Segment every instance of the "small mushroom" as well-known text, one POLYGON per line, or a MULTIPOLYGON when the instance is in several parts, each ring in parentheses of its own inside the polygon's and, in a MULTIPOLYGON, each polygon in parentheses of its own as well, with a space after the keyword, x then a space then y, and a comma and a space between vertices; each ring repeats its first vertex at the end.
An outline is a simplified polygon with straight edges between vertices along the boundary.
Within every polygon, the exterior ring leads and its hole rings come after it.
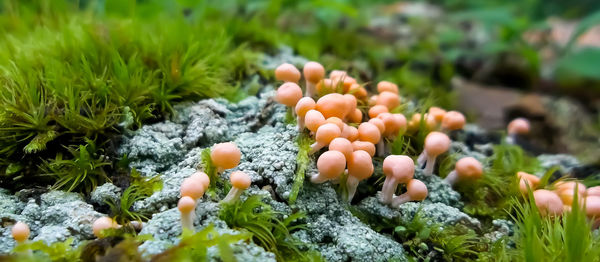
POLYGON ((331 150, 336 151, 343 153, 345 157, 347 160, 352 158, 352 155, 354 150, 352 144, 348 139, 340 137, 337 137, 332 140, 329 144, 328 148, 331 152, 331 150))
POLYGON ((188 177, 188 178, 184 179, 181 185, 180 189, 180 193, 182 197, 185 196, 191 197, 192 199, 196 200, 200 198, 204 195, 206 189, 205 185, 202 181, 188 177))
POLYGON ((391 204, 391 207, 396 208, 405 203, 411 201, 421 201, 426 198, 428 194, 428 190, 426 186, 422 181, 415 179, 411 179, 407 184, 406 188, 407 192, 398 196, 394 197, 391 204))
MULTIPOLYGON (((391 140, 396 138, 399 135, 403 135, 406 131, 406 119, 403 114, 398 114, 382 113, 377 116, 377 118, 382 120, 384 124, 384 131, 382 134, 383 137, 391 140)), ((382 156, 389 151, 389 143, 386 144, 385 139, 382 138, 378 145, 383 148, 379 151, 380 156, 382 156)))
POLYGON ((351 156, 347 161, 348 169, 347 186, 348 194, 346 199, 351 202, 356 192, 357 187, 360 181, 368 178, 373 174, 374 169, 371 156, 367 152, 362 150, 352 152, 351 156))
POLYGON ((361 141, 365 141, 370 142, 374 144, 376 144, 380 141, 381 137, 381 133, 379 128, 373 124, 372 123, 364 122, 359 125, 358 130, 359 135, 358 139, 361 141))
POLYGON ((216 144, 211 151, 211 159, 213 163, 217 166, 219 170, 218 172, 221 172, 226 169, 230 169, 236 167, 239 163, 241 159, 241 152, 239 148, 234 143, 230 142, 216 144))
POLYGON ((383 171, 386 176, 382 189, 380 202, 386 204, 390 204, 392 201, 395 192, 397 188, 398 184, 402 184, 407 183, 413 178, 414 174, 415 168, 413 160, 409 157, 404 155, 389 155, 384 159, 383 166, 383 171))
POLYGON ((294 108, 298 102, 302 97, 302 91, 300 87, 296 84, 291 82, 286 82, 278 88, 275 97, 276 101, 287 106, 287 107, 294 108))
POLYGON ((14 224, 11 230, 12 236, 15 241, 19 244, 23 243, 29 238, 30 234, 30 229, 29 227, 26 223, 18 221, 18 222, 14 224))
POLYGON ((348 91, 348 93, 354 95, 357 99, 361 100, 365 100, 367 97, 368 93, 366 89, 362 86, 356 83, 351 85, 348 91))
POLYGON ((519 179, 519 188, 522 194, 526 195, 528 193, 527 184, 531 190, 535 190, 540 183, 541 182, 540 178, 534 175, 526 173, 526 172, 519 171, 518 173, 517 171, 517 176, 519 179))
POLYGON ((357 101, 355 96, 348 94, 344 94, 343 97, 346 103, 346 107, 347 111, 345 115, 346 117, 345 121, 346 120, 348 120, 353 113, 354 115, 356 108, 357 110, 357 101))
POLYGON ((377 85, 377 89, 379 93, 386 92, 391 92, 397 94, 399 93, 397 85, 391 82, 387 81, 380 81, 377 85))
POLYGON ((507 127, 507 131, 508 135, 507 138, 507 142, 510 144, 514 144, 516 140, 516 136, 521 135, 525 135, 529 133, 530 131, 530 123, 527 119, 523 118, 516 118, 509 123, 507 127))
POLYGON ((587 196, 585 199, 585 209, 587 217, 592 221, 592 228, 595 229, 600 225, 600 197, 598 196, 587 196))
POLYGON ((331 123, 336 125, 341 130, 343 130, 345 124, 340 118, 336 117, 331 117, 326 119, 326 123, 331 123))
POLYGON ((352 141, 353 151, 362 150, 366 152, 372 157, 375 155, 376 149, 374 144, 370 142, 364 141, 352 141))
POLYGON ((340 136, 341 132, 340 128, 336 125, 331 123, 327 123, 320 126, 317 130, 315 137, 316 142, 311 145, 311 149, 310 154, 312 154, 318 151, 322 148, 328 145, 335 138, 340 136))
POLYGON ((102 232, 102 231, 106 229, 113 228, 115 229, 120 227, 116 221, 109 217, 100 217, 93 222, 92 226, 93 234, 98 238, 99 238, 103 237, 102 232))
POLYGON ((304 129, 305 125, 305 117, 308 111, 314 109, 315 109, 316 105, 315 101, 312 98, 308 97, 302 97, 296 104, 295 108, 295 112, 297 116, 298 131, 302 131, 304 129))
POLYGON ((181 216, 181 219, 182 229, 185 229, 193 231, 194 230, 193 223, 195 215, 195 213, 196 201, 190 197, 189 196, 185 196, 179 199, 177 207, 180 212, 181 216))
MULTIPOLYGON (((375 125, 378 129, 381 135, 383 135, 385 131, 385 125, 383 121, 379 118, 371 118, 368 122, 368 123, 375 125)), ((385 147, 384 143, 384 139, 380 138, 379 141, 376 146, 378 156, 382 157, 384 155, 385 147)))
MULTIPOLYGON (((424 160, 425 158, 426 165, 424 169, 424 175, 432 175, 433 171, 437 157, 445 152, 449 149, 451 141, 446 134, 439 132, 435 131, 428 134, 425 140, 425 148, 419 159, 422 159, 422 156, 425 155, 424 160)), ((423 163, 419 162, 419 164, 421 167, 423 163)))
POLYGON ((575 181, 562 181, 556 183, 554 192, 560 197, 563 204, 568 206, 572 206, 575 196, 575 192, 577 192, 578 200, 579 198, 579 203, 583 203, 584 198, 586 195, 586 187, 582 183, 575 181))
POLYGON ((199 182, 204 186, 204 190, 206 191, 210 185, 210 180, 209 176, 205 173, 201 171, 198 171, 194 173, 188 178, 199 182))
POLYGON ((346 124, 345 123, 341 133, 341 137, 343 137, 347 139, 352 142, 358 139, 358 129, 352 126, 346 124))
POLYGON ((298 83, 301 77, 300 71, 293 65, 288 63, 286 63, 279 65, 275 70, 275 77, 276 79, 281 81, 288 82, 298 83))
POLYGON ((317 100, 315 109, 321 112, 325 118, 333 117, 337 117, 341 119, 344 119, 347 113, 347 104, 345 99, 343 95, 336 93, 332 93, 323 96, 317 100))
POLYGON ((555 193, 551 191, 543 189, 538 189, 533 192, 533 196, 535 201, 535 203, 542 216, 554 216, 562 214, 563 210, 563 204, 559 196, 555 193))
POLYGON ((443 117, 441 126, 444 131, 451 131, 463 129, 464 126, 466 122, 466 120, 463 114, 457 111, 450 111, 446 113, 445 113, 443 117))
POLYGON ((445 114, 446 114, 446 110, 443 109, 438 107, 430 107, 428 113, 430 115, 434 117, 435 121, 440 122, 442 122, 443 119, 445 114))
POLYGON ((344 154, 338 151, 328 151, 320 155, 317 161, 317 167, 319 172, 311 177, 311 182, 316 184, 323 183, 327 181, 336 179, 344 172, 346 164, 346 160, 344 154))
POLYGON ((386 91, 385 91, 383 92, 382 92, 377 96, 376 103, 377 104, 386 106, 390 111, 393 110, 400 105, 400 99, 398 95, 394 93, 386 91))
POLYGON ((388 113, 389 111, 389 109, 384 105, 375 105, 369 109, 368 114, 370 118, 374 118, 383 113, 388 113))
POLYGON ((306 90, 305 97, 313 97, 316 93, 316 85, 323 79, 325 75, 325 71, 324 67, 320 64, 316 62, 308 62, 304 65, 303 72, 304 76, 306 80, 306 90))
POLYGON ((251 183, 251 177, 244 172, 240 171, 235 171, 230 174, 230 180, 232 187, 225 198, 221 202, 229 203, 237 201, 243 192, 245 190, 249 187, 251 183))
POLYGON ((600 186, 593 186, 595 187, 591 187, 586 190, 586 195, 589 196, 599 196, 600 198, 600 186))
POLYGON ((482 165, 479 161, 472 157, 464 157, 457 161, 455 165, 455 169, 447 175, 444 181, 453 186, 457 181, 466 180, 476 180, 480 178, 483 174, 483 169, 482 165))
POLYGON ((306 113, 305 118, 305 122, 306 128, 310 130, 312 132, 316 132, 318 128, 322 125, 326 123, 325 117, 322 114, 322 113, 316 110, 310 110, 306 113))
POLYGON ((347 116, 349 121, 352 123, 359 123, 362 121, 363 115, 361 110, 357 108, 351 113, 351 114, 347 116))

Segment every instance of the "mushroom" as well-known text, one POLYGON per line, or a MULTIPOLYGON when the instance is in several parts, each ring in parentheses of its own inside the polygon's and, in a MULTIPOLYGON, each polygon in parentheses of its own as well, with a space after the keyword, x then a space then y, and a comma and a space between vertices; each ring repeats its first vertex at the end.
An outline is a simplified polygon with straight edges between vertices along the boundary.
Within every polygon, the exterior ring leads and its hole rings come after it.
POLYGON ((599 196, 600 198, 600 186, 593 186, 595 187, 591 187, 586 190, 586 195, 589 196, 599 196))
POLYGON ((553 216, 562 214, 563 208, 563 204, 559 196, 555 193, 551 191, 543 189, 538 189, 533 192, 533 196, 535 201, 535 203, 539 210, 542 216, 553 216))
POLYGON ((306 80, 306 90, 305 97, 313 97, 316 93, 316 87, 317 83, 323 79, 325 75, 325 71, 324 67, 320 64, 316 62, 310 61, 312 62, 308 62, 304 65, 303 72, 304 76, 306 80))
POLYGON ((360 85, 355 83, 351 85, 348 91, 348 93, 354 96, 358 99, 360 100, 364 100, 367 96, 367 94, 368 94, 366 89, 360 85))
POLYGON ((210 185, 210 180, 209 176, 205 173, 201 171, 197 171, 190 176, 189 179, 197 181, 201 183, 204 187, 204 191, 206 191, 210 185))
POLYGON ((352 143, 353 149, 354 151, 361 150, 366 151, 372 157, 374 156, 376 151, 375 146, 373 143, 364 141, 353 141, 352 143))
POLYGON ((235 171, 230 174, 230 180, 232 187, 226 197, 221 202, 229 203, 237 201, 245 189, 249 187, 251 183, 250 177, 245 172, 239 171, 235 171))
POLYGON ((517 176, 519 179, 519 188, 523 195, 528 193, 527 184, 531 190, 535 190, 541 181, 540 178, 534 175, 526 173, 526 172, 519 171, 518 173, 517 171, 517 176))
POLYGON ((336 125, 341 130, 343 130, 345 124, 340 118, 336 117, 331 117, 326 119, 326 123, 331 123, 336 125))
POLYGON ((395 84, 391 82, 387 81, 380 81, 377 85, 377 89, 379 93, 386 92, 391 92, 397 94, 398 94, 398 86, 395 84))
POLYGON ((331 79, 322 79, 322 80, 318 82, 316 86, 316 90, 318 95, 323 95, 331 93, 335 93, 339 82, 331 79))
POLYGON ((482 165, 479 161, 472 157, 464 157, 457 161, 455 165, 455 169, 447 175, 444 181, 453 186, 457 181, 462 180, 476 180, 480 178, 483 174, 483 170, 482 165))
POLYGON ((446 134, 439 132, 435 131, 428 134, 425 140, 424 149, 422 153, 419 157, 419 166, 422 166, 425 161, 426 165, 424 169, 424 175, 432 175, 434 167, 437 156, 441 155, 449 149, 451 141, 446 134))
POLYGON ((330 142, 328 147, 331 152, 331 150, 340 152, 345 155, 346 160, 352 159, 352 155, 354 150, 352 144, 348 139, 340 137, 336 137, 338 138, 335 138, 330 142))
POLYGON ((440 122, 442 122, 443 119, 445 114, 446 114, 446 110, 443 109, 438 107, 430 107, 428 113, 430 115, 434 117, 435 121, 440 122))
POLYGON ((587 196, 585 199, 585 209, 587 217, 592 220, 592 228, 598 228, 598 227, 600 223, 600 197, 598 196, 587 196))
POLYGON ((179 199, 177 207, 180 212, 181 216, 181 219, 182 229, 186 230, 185 229, 193 231, 194 230, 193 223, 195 215, 195 211, 196 201, 192 198, 188 196, 184 196, 179 199))
POLYGON ((333 117, 337 117, 341 119, 344 119, 347 113, 347 104, 345 99, 343 95, 336 93, 332 93, 323 96, 317 100, 315 109, 321 112, 325 118, 333 117))
POLYGON ((389 112, 388 108, 384 105, 375 105, 369 109, 368 114, 370 118, 375 118, 380 114, 389 112))
POLYGON ((364 122, 359 125, 358 130, 359 135, 358 139, 361 141, 365 141, 370 142, 374 144, 376 144, 380 141, 381 137, 381 132, 379 128, 373 124, 372 123, 364 122))
POLYGON ((106 229, 113 228, 115 229, 120 227, 116 221, 109 217, 100 217, 93 222, 92 226, 93 234, 98 238, 99 238, 103 237, 102 232, 102 231, 106 229))
POLYGON ((322 148, 326 146, 335 138, 340 136, 341 132, 340 128, 336 125, 332 123, 327 123, 320 126, 317 130, 315 137, 316 142, 311 145, 311 150, 308 154, 313 154, 322 148))
POLYGON ((457 111, 450 111, 446 113, 445 113, 443 117, 441 126, 444 131, 451 131, 463 129, 464 126, 466 122, 466 120, 463 114, 457 111))
MULTIPOLYGON (((383 135, 385 131, 385 125, 383 121, 379 118, 373 118, 369 120, 368 123, 375 125, 378 129, 381 135, 383 135)), ((381 139, 380 137, 379 141, 376 146, 377 148, 377 153, 380 157, 384 155, 385 148, 384 147, 384 139, 381 139)))
POLYGON ((529 133, 530 131, 530 123, 527 119, 523 118, 516 118, 509 123, 507 127, 507 131, 508 135, 506 139, 507 139, 507 143, 512 144, 514 144, 516 140, 516 136, 521 135, 525 135, 529 133))
POLYGON ((352 113, 347 116, 349 121, 352 123, 360 123, 362 120, 363 115, 361 110, 357 108, 352 112, 352 113))
POLYGON ((326 123, 325 117, 323 116, 321 112, 318 111, 313 109, 308 111, 305 116, 305 122, 306 128, 310 130, 312 132, 316 132, 318 128, 322 125, 326 123))
POLYGON ((351 202, 356 192, 357 187, 360 181, 368 178, 373 174, 374 169, 371 156, 367 152, 362 150, 352 152, 351 158, 347 158, 348 171, 347 184, 347 198, 348 202, 351 202))
POLYGON ((408 132, 413 133, 420 129, 420 124, 422 115, 420 113, 416 113, 411 116, 411 120, 408 122, 407 127, 407 131, 410 131, 408 132))
POLYGON ((298 102, 302 97, 302 91, 300 87, 296 84, 291 82, 286 82, 278 88, 275 97, 276 101, 287 106, 287 107, 294 108, 298 102))
POLYGON ((230 142, 225 142, 227 143, 222 143, 216 144, 213 148, 211 152, 211 159, 214 164, 218 167, 218 172, 221 172, 226 169, 230 169, 236 167, 239 163, 241 159, 241 152, 239 148, 234 143, 230 142))
POLYGON ((313 109, 317 106, 315 102, 312 98, 308 97, 302 97, 296 104, 295 108, 295 112, 297 116, 298 131, 302 131, 304 129, 305 125, 305 117, 308 111, 313 109))
POLYGON ((352 142, 358 139, 358 129, 352 126, 346 124, 345 123, 341 133, 341 137, 343 137, 347 139, 352 142))
POLYGON ((288 63, 286 63, 279 65, 275 70, 275 77, 276 79, 281 81, 288 82, 298 83, 301 77, 300 71, 293 65, 288 63))
POLYGON ((341 70, 332 70, 329 74, 329 78, 334 79, 338 79, 348 74, 346 73, 348 72, 341 70))
MULTIPOLYGON (((345 120, 348 120, 352 114, 355 114, 357 107, 357 101, 355 96, 348 94, 344 94, 343 97, 346 103, 346 107, 347 111, 345 115, 345 120)), ((362 118, 362 114, 361 112, 361 116, 362 118)))
POLYGON ((383 171, 386 176, 382 189, 381 194, 380 202, 385 204, 389 204, 391 203, 398 184, 403 183, 401 184, 407 183, 413 178, 414 174, 415 168, 413 160, 409 157, 404 155, 389 155, 384 159, 383 164, 383 171))
POLYGON ((346 160, 344 154, 338 151, 328 151, 320 155, 317 161, 317 167, 319 172, 311 177, 311 182, 316 184, 325 182, 330 180, 334 180, 338 178, 344 171, 346 164, 346 160))
POLYGON ((26 223, 18 221, 18 222, 14 224, 11 230, 12 236, 15 241, 19 244, 23 243, 29 238, 30 234, 30 229, 29 227, 26 223))
POLYGON ((391 207, 396 208, 405 203, 411 201, 421 201, 426 198, 428 194, 428 190, 426 186, 422 181, 415 179, 411 179, 407 184, 406 188, 407 192, 398 196, 394 197, 391 204, 391 207))
MULTIPOLYGON (((384 124, 385 128, 383 134, 382 132, 383 137, 390 139, 390 140, 395 138, 399 135, 403 135, 406 131, 406 119, 403 114, 398 114, 382 113, 377 116, 377 118, 382 120, 384 124)), ((390 145, 385 143, 385 139, 381 139, 378 145, 378 147, 381 143, 383 148, 380 152, 381 156, 387 152, 389 152, 388 145, 390 145)))
POLYGON ((560 181, 555 184, 555 188, 554 192, 560 197, 563 204, 568 206, 572 206, 575 195, 576 191, 579 200, 579 203, 583 203, 583 199, 586 195, 586 187, 582 183, 575 181, 560 181))
POLYGON ((386 91, 384 91, 379 94, 376 99, 376 104, 383 105, 385 105, 390 111, 394 109, 400 105, 400 99, 398 95, 394 93, 386 91))
POLYGON ((181 185, 180 189, 180 193, 182 197, 185 196, 191 197, 192 199, 196 200, 202 197, 204 194, 207 187, 203 182, 198 179, 194 179, 194 178, 189 177, 185 179, 184 179, 181 185))

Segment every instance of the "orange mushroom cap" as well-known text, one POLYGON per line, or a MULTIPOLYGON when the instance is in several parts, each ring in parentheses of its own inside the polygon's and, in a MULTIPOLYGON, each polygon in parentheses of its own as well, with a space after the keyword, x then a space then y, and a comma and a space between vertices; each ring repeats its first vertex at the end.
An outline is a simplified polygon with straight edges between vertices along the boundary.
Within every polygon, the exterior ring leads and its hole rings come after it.
POLYGON ((600 197, 596 196, 587 196, 585 200, 586 206, 586 215, 591 218, 600 218, 600 197))
POLYGON ((427 130, 433 131, 438 129, 438 122, 436 121, 434 116, 427 114, 425 114, 424 117, 425 123, 425 127, 426 125, 427 130))
POLYGON ((323 79, 317 83, 316 87, 318 94, 327 94, 336 92, 337 87, 338 83, 337 81, 330 79, 323 79))
POLYGON ((386 92, 391 92, 397 94, 398 94, 398 86, 395 84, 391 82, 387 81, 380 81, 377 85, 377 89, 379 93, 386 92))
POLYGON ((348 162, 352 157, 353 149, 352 143, 348 140, 348 139, 340 137, 339 137, 332 139, 328 146, 329 150, 338 151, 344 154, 345 157, 348 162))
POLYGON ((320 143, 327 145, 328 144, 335 138, 340 136, 341 135, 341 131, 337 125, 331 123, 328 123, 324 124, 318 128, 315 136, 315 140, 320 143))
POLYGON ((334 117, 334 116, 339 118, 343 120, 347 112, 347 107, 346 101, 342 95, 337 93, 332 93, 326 95, 319 98, 316 104, 316 109, 322 113, 325 118, 334 117))
POLYGON ((355 151, 362 150, 366 152, 372 157, 375 155, 376 149, 374 144, 370 142, 364 141, 354 141, 352 142, 353 150, 355 151))
POLYGON ((383 164, 383 171, 386 177, 391 176, 395 178, 399 183, 406 183, 410 181, 414 176, 415 168, 414 161, 410 157, 403 155, 389 155, 384 159, 383 164))
POLYGON ((319 171, 319 174, 329 179, 334 179, 340 176, 344 172, 346 164, 346 160, 344 156, 341 152, 337 151, 328 151, 320 155, 317 161, 317 167, 319 171))
POLYGON ((342 70, 332 70, 329 75, 329 78, 333 79, 340 78, 347 75, 347 72, 342 70))
POLYGON ((194 180, 199 182, 203 185, 205 190, 209 187, 210 183, 210 179, 207 174, 201 171, 197 171, 190 176, 189 179, 194 180))
POLYGON ((507 128, 508 132, 508 134, 517 134, 521 135, 528 134, 530 130, 530 124, 528 120, 524 118, 516 118, 510 122, 507 128))
POLYGON ((534 199, 537 207, 542 215, 560 215, 563 210, 563 204, 561 200, 557 194, 551 191, 543 189, 538 189, 533 192, 534 199))
POLYGON ((298 116, 304 117, 309 110, 315 109, 316 105, 316 103, 312 98, 308 97, 303 97, 297 102, 295 107, 295 111, 298 116))
POLYGON ((191 212, 195 209, 196 205, 196 201, 192 198, 188 196, 185 196, 179 199, 177 207, 180 212, 184 214, 187 214, 191 212))
POLYGON ((184 179, 181 185, 180 190, 181 196, 188 196, 194 199, 198 199, 202 197, 204 194, 205 190, 205 186, 202 181, 197 180, 195 179, 187 178, 185 179, 184 179))
POLYGON ((407 184, 407 193, 410 197, 412 201, 420 201, 424 200, 427 196, 428 195, 428 191, 427 187, 422 181, 415 179, 411 179, 407 184))
POLYGON ((231 142, 216 144, 213 148, 211 152, 211 160, 215 165, 224 169, 228 169, 236 167, 239 163, 241 159, 241 152, 239 148, 235 144, 231 142))
POLYGON ((457 111, 449 111, 443 116, 442 123, 442 127, 447 130, 459 130, 463 128, 466 122, 466 120, 463 114, 457 111))
POLYGON ((403 135, 406 131, 406 125, 407 127, 406 119, 403 114, 399 114, 381 113, 377 118, 381 119, 385 126, 385 132, 382 134, 387 137, 399 135, 403 135))
POLYGON ((357 100, 355 96, 348 94, 343 95, 343 96, 346 103, 347 111, 345 115, 348 116, 352 115, 355 111, 357 108, 357 100))
POLYGON ((348 114, 348 120, 352 123, 360 123, 362 120, 362 116, 363 118, 362 112, 360 109, 356 108, 349 116, 348 114))
POLYGON ((308 129, 313 132, 316 132, 318 128, 322 125, 326 123, 325 117, 323 116, 321 112, 318 111, 313 109, 314 110, 309 110, 305 115, 305 124, 308 129))
POLYGON ((382 119, 377 118, 373 118, 369 120, 368 123, 370 123, 376 126, 379 130, 382 135, 385 131, 385 124, 382 119))
POLYGON ((22 222, 18 221, 18 222, 14 224, 11 230, 12 236, 15 241, 19 242, 23 242, 29 238, 30 234, 30 229, 28 225, 22 222))
POLYGON ((331 123, 337 125, 341 131, 343 129, 345 124, 340 118, 336 117, 331 117, 326 119, 326 123, 331 123))
POLYGON ((373 174, 374 169, 371 157, 368 152, 361 150, 352 152, 351 158, 347 161, 348 165, 348 174, 358 179, 359 180, 363 180, 369 177, 373 174))
POLYGON ((240 189, 246 189, 250 186, 251 182, 251 179, 249 175, 244 172, 240 171, 235 171, 230 174, 230 181, 233 187, 240 189))
POLYGON ((300 80, 301 76, 300 72, 294 65, 287 63, 286 63, 279 65, 275 70, 275 75, 276 79, 281 81, 288 82, 292 82, 296 83, 300 80))
POLYGON ((369 109, 368 114, 370 118, 375 118, 379 115, 383 113, 387 113, 389 112, 388 108, 384 105, 375 105, 369 109))
POLYGON ((112 218, 108 217, 100 217, 93 222, 92 227, 93 233, 96 237, 100 237, 102 236, 101 232, 106 229, 113 228, 117 228, 118 224, 112 218))
POLYGON ((291 82, 286 82, 278 88, 276 93, 276 97, 275 97, 277 101, 278 102, 285 105, 289 107, 295 107, 298 102, 302 97, 302 91, 300 87, 296 84, 291 82))
POLYGON ((359 125, 358 129, 359 135, 359 140, 364 141, 370 142, 374 144, 376 144, 380 141, 381 137, 381 133, 378 127, 373 124, 366 122, 364 122, 359 125))
POLYGON ((389 110, 393 110, 394 109, 400 105, 400 99, 398 95, 394 93, 386 91, 385 91, 383 92, 382 92, 378 95, 376 100, 376 104, 383 105, 385 105, 389 110))
POLYGON ((479 161, 472 157, 464 157, 457 161, 455 168, 457 175, 462 179, 471 180, 480 179, 483 174, 483 169, 482 165, 479 161))
POLYGON ((352 142, 358 139, 358 129, 352 126, 345 124, 342 130, 341 137, 343 137, 347 139, 352 142))
POLYGON ((430 107, 428 113, 428 114, 433 116, 435 120, 435 121, 440 122, 443 120, 445 113, 446 115, 446 110, 443 109, 438 107, 430 107))
POLYGON ((303 73, 306 80, 314 84, 318 83, 321 79, 323 79, 325 75, 325 70, 323 66, 320 63, 311 61, 305 64, 303 69, 303 73))
POLYGON ((586 195, 589 196, 599 196, 600 198, 600 186, 594 186, 596 187, 591 187, 586 190, 586 195))
POLYGON ((428 155, 433 156, 437 156, 444 153, 445 152, 449 149, 451 142, 447 135, 443 133, 434 131, 428 134, 425 140, 425 149, 428 155))

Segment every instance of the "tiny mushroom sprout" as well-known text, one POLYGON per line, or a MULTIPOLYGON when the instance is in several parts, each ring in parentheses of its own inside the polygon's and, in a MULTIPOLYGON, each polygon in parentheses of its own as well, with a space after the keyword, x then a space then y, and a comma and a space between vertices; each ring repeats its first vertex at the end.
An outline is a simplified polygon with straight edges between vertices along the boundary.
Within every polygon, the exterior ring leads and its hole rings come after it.
POLYGON ((352 123, 359 123, 362 121, 363 115, 361 110, 357 108, 356 107, 353 112, 348 115, 348 120, 352 123))
POLYGON ((600 223, 600 197, 598 196, 587 196, 585 199, 585 209, 587 217, 592 220, 592 226, 594 229, 599 227, 600 223))
POLYGON ((341 137, 343 137, 349 140, 350 141, 356 141, 354 140, 358 139, 358 129, 352 126, 345 124, 342 130, 341 137))
POLYGON ((191 177, 187 177, 189 178, 184 179, 181 185, 180 189, 180 193, 182 197, 186 196, 190 197, 195 200, 201 198, 204 194, 207 187, 205 183, 199 179, 195 179, 191 177))
POLYGON ((448 174, 448 176, 444 179, 448 184, 453 185, 458 181, 465 180, 476 180, 480 178, 483 174, 483 169, 482 165, 479 161, 472 157, 464 157, 457 161, 456 165, 454 170, 448 174))
MULTIPOLYGON (((406 119, 403 114, 398 114, 382 113, 377 116, 377 118, 382 120, 384 124, 385 128, 382 136, 388 139, 393 139, 399 135, 403 135, 406 131, 406 119)), ((385 143, 385 139, 381 139, 380 144, 382 144, 385 149, 381 150, 381 154, 384 154, 384 152, 389 152, 386 146, 390 145, 385 143)))
POLYGON ((308 62, 304 65, 303 72, 304 76, 306 80, 306 90, 305 97, 313 97, 316 93, 316 85, 324 78, 325 74, 325 70, 323 66, 317 62, 310 61, 312 62, 308 62))
POLYGON ((540 183, 541 182, 540 178, 532 174, 527 173, 525 172, 519 171, 518 173, 517 171, 517 176, 519 179, 519 188, 522 194, 528 194, 528 191, 527 186, 530 186, 529 187, 532 191, 535 190, 540 183))
POLYGON ((404 155, 389 155, 384 159, 383 166, 383 171, 386 177, 382 188, 380 202, 384 204, 389 204, 391 203, 398 184, 402 184, 407 183, 413 178, 414 174, 415 168, 413 160, 409 157, 404 155))
POLYGON ((317 100, 316 105, 316 109, 322 113, 325 118, 336 117, 341 118, 339 119, 344 119, 347 113, 347 103, 342 94, 336 93, 332 93, 323 96, 317 100))
POLYGON ((288 63, 286 63, 279 65, 275 70, 275 77, 276 79, 281 81, 288 82, 298 83, 301 77, 301 74, 299 70, 293 65, 288 63))
POLYGON ((533 195, 536 206, 537 206, 542 216, 554 216, 562 214, 563 210, 563 204, 559 196, 555 193, 551 191, 543 189, 533 191, 533 195))
POLYGON ((365 122, 364 122, 359 125, 358 130, 359 135, 358 138, 361 141, 366 141, 371 143, 376 144, 380 141, 381 137, 381 132, 379 128, 375 125, 371 123, 365 122))
POLYGON ((441 126, 443 130, 447 131, 451 131, 463 129, 464 126, 466 122, 466 120, 463 114, 457 111, 449 111, 443 115, 442 122, 441 126))
POLYGON ((317 168, 319 172, 311 177, 311 182, 316 184, 323 183, 330 180, 334 180, 338 178, 344 171, 346 166, 346 160, 344 154, 338 151, 331 150, 324 153, 318 158, 317 163, 317 168))
POLYGON ((382 105, 386 106, 389 110, 393 110, 394 109, 400 105, 400 99, 398 95, 398 94, 387 91, 384 91, 379 94, 376 99, 376 104, 382 105))
POLYGON ((510 145, 515 143, 516 136, 521 135, 525 135, 529 133, 530 131, 530 123, 527 119, 523 118, 516 118, 509 123, 507 127, 507 132, 508 134, 507 141, 510 145))
POLYGON ((296 84, 291 82, 286 82, 277 89, 276 95, 275 99, 280 103, 286 105, 287 107, 294 108, 298 102, 302 97, 302 91, 300 87, 296 84))
POLYGON ((233 202, 237 201, 245 189, 249 187, 251 183, 251 179, 249 175, 244 172, 240 171, 235 171, 230 174, 230 180, 232 187, 227 195, 223 200, 223 202, 233 202))
POLYGON ((391 82, 387 81, 380 81, 377 85, 377 89, 379 93, 386 92, 391 92, 397 94, 398 94, 398 86, 395 84, 391 82))
POLYGON ((372 157, 374 156, 376 151, 375 146, 373 143, 364 141, 353 141, 352 144, 354 151, 361 150, 365 151, 366 152, 372 157))
POLYGON ((374 118, 383 113, 385 113, 389 112, 389 109, 384 105, 375 105, 369 109, 368 114, 370 118, 374 118))
POLYGON ((373 173, 374 169, 371 156, 366 151, 358 150, 353 152, 351 157, 347 161, 348 168, 347 187, 347 199, 350 203, 356 192, 356 190, 360 181, 369 178, 373 173))
POLYGON ((446 110, 443 109, 438 107, 430 107, 428 113, 430 115, 438 122, 442 122, 443 119, 445 114, 446 114, 446 110))
POLYGON ((241 152, 239 148, 234 143, 230 142, 216 144, 213 148, 211 152, 211 159, 213 163, 217 166, 220 172, 226 169, 230 169, 236 167, 239 163, 241 159, 241 152))
POLYGON ((193 230, 193 221, 194 221, 196 201, 192 198, 188 196, 185 196, 179 199, 177 207, 180 212, 181 216, 181 220, 182 228, 185 229, 189 230, 193 230))
POLYGON ((348 120, 349 117, 357 111, 355 111, 357 108, 357 100, 355 96, 348 94, 344 94, 343 97, 346 103, 346 107, 347 111, 345 115, 346 115, 346 119, 344 120, 348 120))
POLYGON ((120 227, 115 220, 109 217, 100 217, 93 222, 92 226, 93 234, 98 238, 102 237, 102 231, 106 229, 113 228, 118 228, 120 227))
POLYGON ((197 181, 204 185, 204 190, 206 191, 208 188, 210 184, 210 180, 209 176, 205 173, 201 171, 198 171, 194 173, 188 178, 197 181))
POLYGON ((311 149, 310 154, 312 154, 318 151, 322 148, 329 145, 332 140, 341 135, 341 131, 339 127, 335 124, 331 123, 327 123, 320 126, 317 130, 315 137, 316 142, 311 145, 311 149))
POLYGON ((425 140, 424 150, 419 158, 419 165, 421 166, 423 161, 421 160, 425 159, 426 165, 424 169, 424 175, 432 175, 433 171, 437 157, 445 152, 449 149, 451 142, 447 135, 440 132, 435 131, 428 134, 425 140))
POLYGON ((12 236, 14 240, 18 243, 23 243, 29 238, 30 234, 30 230, 29 226, 25 223, 18 221, 18 222, 14 224, 11 230, 12 236))
POLYGON ((295 108, 295 112, 297 116, 298 131, 302 131, 305 127, 305 117, 308 111, 312 110, 316 107, 316 103, 315 102, 312 98, 308 97, 302 97, 296 104, 295 108))
POLYGON ((348 139, 340 137, 338 137, 334 139, 329 143, 329 150, 332 150, 340 152, 344 155, 347 160, 352 158, 352 155, 354 150, 352 144, 348 139))
POLYGON ((318 111, 313 109, 308 111, 305 116, 305 122, 306 128, 310 130, 312 132, 316 132, 319 127, 324 124, 325 124, 326 120, 322 113, 318 111))
POLYGON ((426 198, 428 194, 428 190, 426 186, 422 181, 415 179, 411 179, 407 184, 406 188, 407 192, 401 195, 394 197, 391 204, 391 207, 397 208, 401 205, 407 202, 412 201, 421 201, 426 198))

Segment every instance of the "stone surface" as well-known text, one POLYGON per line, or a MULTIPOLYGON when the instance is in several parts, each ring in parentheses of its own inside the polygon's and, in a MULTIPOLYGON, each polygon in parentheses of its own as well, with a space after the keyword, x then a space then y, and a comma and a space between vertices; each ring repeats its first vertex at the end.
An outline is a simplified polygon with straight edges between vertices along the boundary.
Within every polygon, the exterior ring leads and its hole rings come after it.
POLYGON ((92 192, 90 196, 90 202, 99 205, 106 205, 106 202, 110 202, 117 203, 117 201, 121 196, 121 189, 111 183, 106 183, 102 185, 95 188, 92 192))

